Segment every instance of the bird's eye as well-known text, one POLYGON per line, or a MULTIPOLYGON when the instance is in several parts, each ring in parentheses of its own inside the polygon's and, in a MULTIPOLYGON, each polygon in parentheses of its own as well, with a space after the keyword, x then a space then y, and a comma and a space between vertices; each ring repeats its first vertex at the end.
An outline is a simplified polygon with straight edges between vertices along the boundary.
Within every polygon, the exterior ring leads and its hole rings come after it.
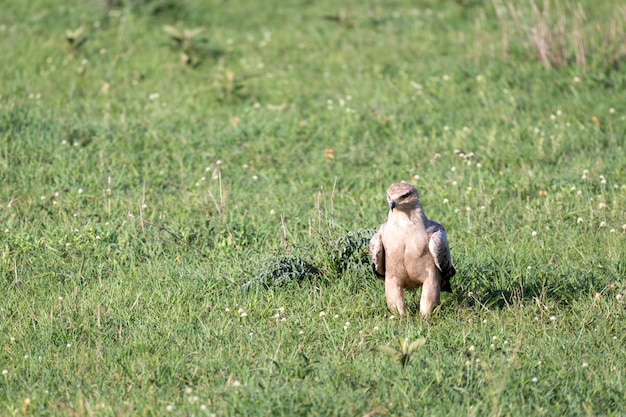
POLYGON ((400 200, 403 200, 408 198, 411 194, 411 192, 408 192, 404 194, 400 197, 400 200))

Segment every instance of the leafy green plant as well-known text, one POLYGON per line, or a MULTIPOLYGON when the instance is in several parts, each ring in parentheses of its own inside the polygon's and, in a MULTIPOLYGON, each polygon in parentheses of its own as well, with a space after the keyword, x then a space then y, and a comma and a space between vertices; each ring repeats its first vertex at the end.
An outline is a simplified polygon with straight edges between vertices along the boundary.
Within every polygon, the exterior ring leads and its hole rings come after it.
POLYGON ((67 29, 65 32, 65 38, 68 43, 70 47, 74 52, 80 49, 85 43, 87 40, 86 26, 82 25, 75 30, 67 29))
POLYGON ((201 55, 196 52, 195 43, 197 40, 199 35, 204 31, 204 27, 199 27, 191 29, 179 29, 174 26, 168 25, 163 26, 163 30, 176 44, 181 53, 180 60, 183 64, 190 66, 198 66, 201 62, 202 58, 201 55))
POLYGON ((403 369, 407 364, 412 354, 419 349, 426 345, 426 339, 422 337, 412 341, 407 338, 399 338, 397 341, 398 345, 395 348, 389 345, 378 346, 374 349, 379 352, 391 355, 400 363, 403 369))

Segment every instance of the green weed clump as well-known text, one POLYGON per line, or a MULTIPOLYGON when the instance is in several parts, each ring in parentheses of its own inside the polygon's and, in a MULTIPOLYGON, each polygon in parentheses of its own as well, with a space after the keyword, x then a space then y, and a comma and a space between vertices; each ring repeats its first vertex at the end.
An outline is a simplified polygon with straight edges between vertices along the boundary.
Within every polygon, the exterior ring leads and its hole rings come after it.
POLYGON ((626 406, 625 385, 626 255, 626 77, 623 73, 623 10, 611 2, 374 2, 220 2, 153 0, 114 0, 63 4, 50 0, 30 2, 4 1, 0 18, 0 272, 0 415, 411 415, 622 415, 626 406), (418 186, 426 214, 446 227, 457 274, 437 310, 428 319, 419 318, 419 293, 406 297, 410 317, 400 319, 386 309, 383 283, 371 273, 367 244, 386 216, 385 188, 401 180, 418 186))

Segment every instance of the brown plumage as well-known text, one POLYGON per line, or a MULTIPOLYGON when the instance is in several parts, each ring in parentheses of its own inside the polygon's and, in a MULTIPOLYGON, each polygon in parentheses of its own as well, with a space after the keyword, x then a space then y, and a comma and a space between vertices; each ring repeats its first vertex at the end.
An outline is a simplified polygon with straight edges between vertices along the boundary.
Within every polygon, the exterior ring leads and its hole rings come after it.
POLYGON ((385 283, 385 293, 388 306, 392 311, 396 311, 401 315, 405 314, 404 308, 405 304, 404 291, 422 286, 419 311, 421 315, 429 315, 439 303, 441 291, 451 292, 450 279, 456 272, 452 264, 446 233, 443 226, 427 218, 422 209, 417 189, 408 183, 397 183, 391 185, 387 191, 387 198, 390 208, 387 221, 383 223, 378 232, 371 238, 369 250, 374 273, 385 283))

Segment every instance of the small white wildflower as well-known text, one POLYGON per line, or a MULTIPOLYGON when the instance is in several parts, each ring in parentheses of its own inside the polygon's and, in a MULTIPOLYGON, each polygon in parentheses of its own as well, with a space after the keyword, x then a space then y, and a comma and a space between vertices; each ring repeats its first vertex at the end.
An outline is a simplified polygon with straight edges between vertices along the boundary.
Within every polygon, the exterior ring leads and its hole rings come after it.
POLYGON ((350 322, 348 320, 345 324, 346 327, 349 327, 350 326, 350 322))
POLYGON ((550 316, 549 320, 550 319, 552 321, 556 321, 557 317, 556 319, 556 316, 550 316))
POLYGON ((257 175, 253 175, 252 178, 253 181, 258 181, 258 177, 257 175))
POLYGON ((300 330, 299 333, 299 335, 303 335, 306 333, 302 330, 300 330))
POLYGON ((581 178, 584 180, 588 179, 588 177, 589 171, 585 169, 584 171, 583 169, 583 173, 581 178))
POLYGON ((149 99, 151 100, 155 100, 159 98, 159 94, 157 93, 152 93, 149 95, 149 99))
POLYGON ((287 320, 287 318, 286 317, 282 317, 281 320, 281 322, 286 322, 287 320))
POLYGON ((607 205, 604 203, 602 202, 598 204, 598 209, 602 210, 607 208, 607 205))
POLYGON ((482 166, 482 164, 481 163, 477 163, 476 166, 477 168, 481 168, 482 166))
POLYGON ((583 223, 584 221, 585 220, 581 217, 578 217, 577 222, 579 224, 583 223))
POLYGON ((531 233, 531 235, 534 236, 532 237, 537 236, 537 232, 533 230, 531 233))
POLYGON ((166 406, 166 410, 169 412, 173 411, 174 407, 172 404, 169 404, 166 406))
POLYGON ((2 375, 8 375, 8 371, 7 369, 3 369, 2 371, 2 375))
POLYGON ((240 314, 240 317, 244 318, 247 317, 247 313, 245 312, 244 312, 240 314))
POLYGON ((455 165, 454 167, 453 165, 450 169, 451 171, 455 171, 456 169, 455 165))
POLYGON ((607 223, 605 221, 601 221, 603 222, 600 222, 599 227, 603 228, 607 226, 607 223))
POLYGON ((611 114, 614 114, 615 113, 615 109, 611 107, 609 110, 610 115, 611 114))
POLYGON ((230 308, 225 308, 225 312, 227 312, 227 313, 231 311, 230 308))
POLYGON ((587 362, 583 362, 582 365, 583 368, 587 368, 589 366, 587 362))
POLYGON ((240 387, 241 385, 240 381, 236 380, 232 383, 233 388, 234 387, 240 387))
POLYGON ((537 383, 538 382, 538 378, 537 377, 533 377, 531 381, 534 383, 537 383))
POLYGON ((71 343, 67 343, 66 347, 69 348, 71 347, 71 343))
POLYGON ((449 200, 446 198, 443 199, 443 204, 448 204, 449 200))
POLYGON ((470 352, 474 352, 475 351, 475 347, 474 345, 470 345, 468 349, 470 352))
POLYGON ((395 316, 394 315, 390 315, 389 318, 391 320, 395 319, 395 316))
POLYGON ((379 331, 381 329, 377 326, 376 326, 372 329, 375 331, 379 331))
POLYGON ((450 80, 450 76, 448 74, 444 74, 442 77, 443 82, 444 81, 448 81, 450 80))
POLYGON ((323 311, 322 310, 319 314, 319 317, 322 318, 326 316, 326 313, 323 311))
POLYGON ((556 116, 553 114, 551 114, 550 117, 551 120, 556 120, 556 116))

